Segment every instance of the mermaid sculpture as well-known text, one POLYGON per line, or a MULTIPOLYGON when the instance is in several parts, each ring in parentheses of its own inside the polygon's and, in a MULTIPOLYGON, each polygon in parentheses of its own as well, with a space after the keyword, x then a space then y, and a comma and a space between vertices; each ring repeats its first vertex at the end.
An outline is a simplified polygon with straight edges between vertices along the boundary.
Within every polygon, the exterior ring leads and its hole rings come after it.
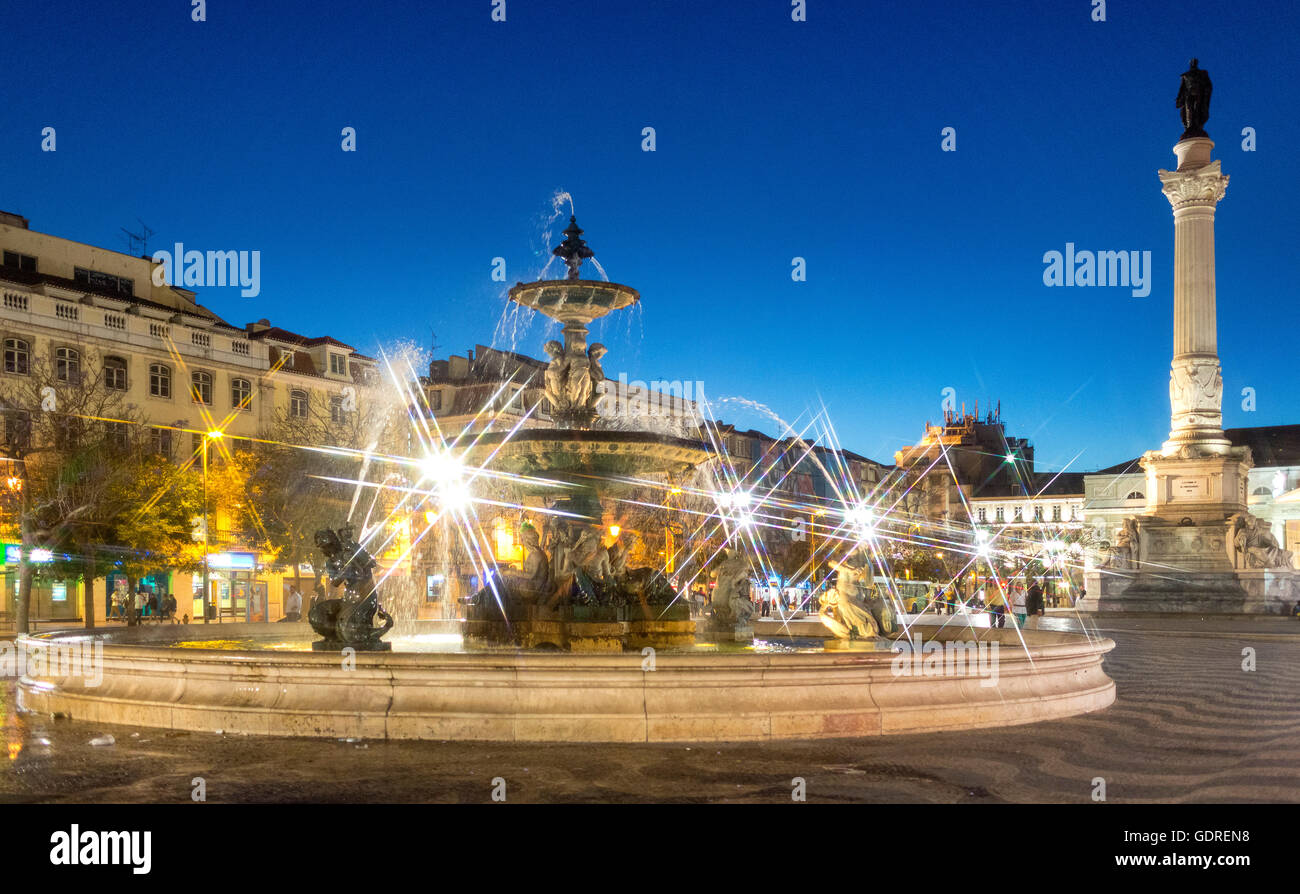
POLYGON ((355 539, 350 525, 337 530, 323 529, 316 532, 315 543, 326 557, 325 570, 330 586, 344 586, 344 597, 318 601, 310 609, 308 619, 312 627, 323 639, 312 644, 314 651, 338 651, 349 648, 359 651, 390 651, 392 645, 380 640, 393 626, 393 618, 379 607, 372 570, 378 563, 355 539), (376 614, 385 622, 383 627, 375 627, 373 622, 376 614))

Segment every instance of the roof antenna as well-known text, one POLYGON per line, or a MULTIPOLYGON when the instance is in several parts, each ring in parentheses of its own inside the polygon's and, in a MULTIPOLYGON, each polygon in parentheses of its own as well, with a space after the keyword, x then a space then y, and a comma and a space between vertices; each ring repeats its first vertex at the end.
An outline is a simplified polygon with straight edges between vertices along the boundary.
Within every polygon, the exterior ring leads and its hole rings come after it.
POLYGON ((149 238, 156 233, 141 220, 137 218, 140 228, 140 233, 134 233, 124 227, 120 229, 128 237, 128 253, 142 257, 149 257, 147 247, 149 238))

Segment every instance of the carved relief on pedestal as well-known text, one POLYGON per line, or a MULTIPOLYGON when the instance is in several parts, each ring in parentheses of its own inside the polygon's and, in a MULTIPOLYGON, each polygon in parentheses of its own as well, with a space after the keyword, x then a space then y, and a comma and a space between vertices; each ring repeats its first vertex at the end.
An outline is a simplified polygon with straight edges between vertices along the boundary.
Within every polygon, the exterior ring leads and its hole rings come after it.
POLYGON ((1176 360, 1171 370, 1170 399, 1174 429, 1184 426, 1217 426, 1221 425, 1222 390, 1223 386, 1219 362, 1214 359, 1200 360, 1176 360))
POLYGON ((1213 207, 1223 198, 1230 177, 1221 173, 1220 161, 1216 160, 1200 168, 1184 172, 1160 170, 1158 175, 1162 183, 1162 192, 1170 202, 1174 210, 1191 205, 1205 205, 1213 207))

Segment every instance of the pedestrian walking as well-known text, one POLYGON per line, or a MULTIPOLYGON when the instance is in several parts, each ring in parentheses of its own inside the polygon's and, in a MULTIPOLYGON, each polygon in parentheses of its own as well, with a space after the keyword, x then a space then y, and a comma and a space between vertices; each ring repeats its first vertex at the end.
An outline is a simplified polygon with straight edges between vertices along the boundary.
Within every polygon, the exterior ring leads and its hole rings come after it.
POLYGON ((1026 621, 1027 611, 1026 607, 1027 603, 1027 598, 1024 589, 1020 587, 1016 587, 1013 594, 1012 603, 1012 610, 1016 617, 1018 627, 1024 627, 1026 621))

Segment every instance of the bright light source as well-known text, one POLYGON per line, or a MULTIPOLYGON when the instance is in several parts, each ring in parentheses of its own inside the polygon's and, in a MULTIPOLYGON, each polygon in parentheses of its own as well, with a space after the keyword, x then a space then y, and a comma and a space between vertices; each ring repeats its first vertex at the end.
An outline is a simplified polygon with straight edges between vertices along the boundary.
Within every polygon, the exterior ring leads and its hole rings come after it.
POLYGON ((438 450, 427 455, 421 463, 420 467, 424 478, 439 484, 458 478, 463 470, 463 466, 458 457, 445 450, 438 450))
POLYGON ((613 524, 608 527, 608 532, 611 537, 616 538, 618 537, 621 531, 621 527, 617 524, 613 524))
POLYGON ((207 438, 215 440, 223 438, 223 432, 220 430, 211 430, 207 432, 207 438))
POLYGON ((459 457, 446 450, 438 450, 428 454, 420 463, 422 480, 431 482, 434 486, 438 499, 443 509, 458 509, 470 503, 472 499, 468 485, 464 478, 464 467, 459 457))
POLYGON ((873 538, 876 533, 876 517, 873 509, 866 504, 862 503, 848 510, 845 515, 846 522, 854 529, 859 540, 865 540, 873 538))
POLYGON ((1006 463, 1013 463, 1016 461, 1016 457, 1014 453, 1008 453, 1005 458, 1006 463))
POLYGON ((461 508, 469 504, 472 500, 468 485, 463 479, 457 478, 439 484, 438 495, 443 508, 453 510, 461 508))
POLYGON ((38 563, 45 563, 53 561, 53 554, 51 550, 38 548, 31 550, 30 557, 30 561, 38 563))

